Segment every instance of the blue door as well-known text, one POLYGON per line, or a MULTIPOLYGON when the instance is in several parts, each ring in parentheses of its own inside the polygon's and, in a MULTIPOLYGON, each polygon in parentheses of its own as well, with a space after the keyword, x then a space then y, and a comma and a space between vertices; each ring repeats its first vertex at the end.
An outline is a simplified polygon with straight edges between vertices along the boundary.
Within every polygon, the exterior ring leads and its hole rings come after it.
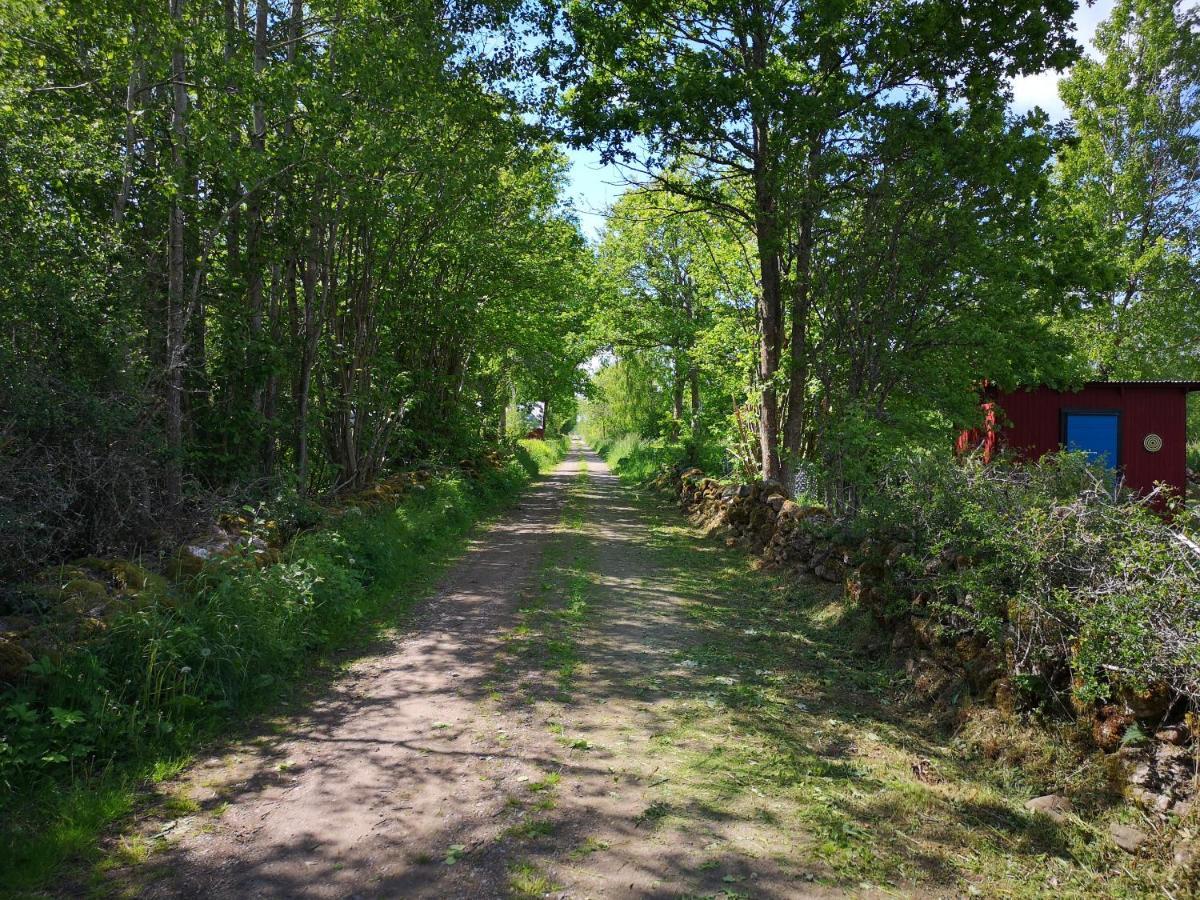
POLYGON ((1086 452, 1093 461, 1102 463, 1109 467, 1116 467, 1119 462, 1119 415, 1114 412, 1067 412, 1065 416, 1065 443, 1068 450, 1086 452))

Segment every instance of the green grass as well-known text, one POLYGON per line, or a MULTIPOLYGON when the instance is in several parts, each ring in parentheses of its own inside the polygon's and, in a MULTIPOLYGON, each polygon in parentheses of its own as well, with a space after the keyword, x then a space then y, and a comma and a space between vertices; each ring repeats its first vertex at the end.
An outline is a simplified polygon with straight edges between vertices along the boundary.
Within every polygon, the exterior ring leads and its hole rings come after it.
POLYGON ((470 481, 455 475, 440 476, 409 495, 396 507, 372 511, 349 510, 328 527, 298 537, 280 563, 262 568, 240 558, 214 565, 171 605, 155 606, 114 621, 100 637, 75 648, 56 662, 45 661, 31 682, 0 696, 0 774, 8 786, 0 805, 0 885, 14 893, 33 891, 55 879, 68 862, 95 862, 100 832, 134 809, 143 786, 175 775, 197 748, 258 712, 278 704, 311 679, 315 670, 400 620, 413 600, 428 590, 446 565, 459 554, 474 524, 511 504, 528 480, 528 467, 514 463, 470 481))
POLYGON ((633 482, 641 482, 654 477, 667 467, 682 464, 686 458, 686 449, 680 445, 664 443, 660 440, 648 440, 635 434, 626 434, 611 440, 598 442, 596 449, 614 472, 624 479, 633 482))
POLYGON ((1024 811, 1024 800, 1064 784, 1096 798, 1082 782, 1103 774, 1058 732, 1012 721, 1003 726, 985 716, 959 734, 945 732, 926 705, 907 699, 904 678, 878 650, 881 640, 864 614, 832 586, 793 580, 750 569, 743 554, 697 538, 673 513, 642 496, 646 542, 671 577, 694 630, 693 642, 677 661, 687 675, 675 681, 668 726, 654 741, 664 781, 637 820, 642 829, 662 828, 679 813, 756 822, 779 832, 781 865, 798 856, 824 868, 820 880, 839 887, 867 882, 902 892, 918 885, 998 897, 1141 897, 1173 886, 1163 850, 1136 861, 1113 847, 1106 834, 1107 821, 1125 815, 1119 797, 1086 806, 1086 817, 1060 826, 1024 811), (979 753, 989 735, 1013 755, 979 753))
POLYGON ((561 888, 546 874, 533 863, 525 861, 515 863, 508 868, 508 895, 516 900, 538 900, 561 888))
POLYGON ((547 472, 554 468, 565 456, 570 446, 570 439, 565 434, 547 440, 529 439, 524 439, 517 441, 520 459, 530 475, 547 472))
POLYGON ((556 829, 554 823, 548 820, 540 819, 530 819, 510 827, 503 833, 507 837, 522 840, 526 840, 553 835, 556 829))

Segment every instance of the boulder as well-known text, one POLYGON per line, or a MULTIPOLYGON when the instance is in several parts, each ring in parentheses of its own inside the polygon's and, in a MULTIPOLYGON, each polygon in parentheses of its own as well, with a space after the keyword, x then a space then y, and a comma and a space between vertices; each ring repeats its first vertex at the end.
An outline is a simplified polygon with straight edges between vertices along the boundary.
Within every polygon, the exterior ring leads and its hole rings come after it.
POLYGON ((98 581, 90 578, 73 578, 60 587, 61 599, 59 609, 63 612, 75 615, 84 615, 96 610, 102 610, 108 601, 109 595, 105 585, 98 581))
POLYGON ((247 536, 231 533, 219 527, 215 528, 205 536, 187 542, 179 548, 167 566, 167 573, 173 580, 180 580, 197 575, 207 563, 216 559, 229 556, 243 548, 253 553, 256 559, 267 557, 269 548, 266 542, 257 536, 247 536))
POLYGON ((1170 690, 1165 683, 1157 683, 1144 690, 1135 690, 1127 688, 1120 691, 1119 699, 1127 706, 1135 718, 1142 721, 1161 720, 1171 704, 1172 699, 1170 690))
POLYGON ((0 637, 0 683, 14 683, 21 678, 28 666, 34 661, 33 657, 25 648, 14 642, 0 637))
POLYGON ((786 496, 786 490, 782 484, 772 479, 768 479, 759 482, 756 486, 758 490, 759 495, 763 497, 786 496))
POLYGON ((1181 724, 1170 725, 1159 729, 1155 732, 1154 736, 1156 740, 1172 745, 1181 746, 1187 742, 1189 735, 1186 725, 1181 724))
POLYGON ((33 620, 23 616, 5 616, 0 618, 0 637, 8 636, 10 639, 20 636, 34 627, 33 620))

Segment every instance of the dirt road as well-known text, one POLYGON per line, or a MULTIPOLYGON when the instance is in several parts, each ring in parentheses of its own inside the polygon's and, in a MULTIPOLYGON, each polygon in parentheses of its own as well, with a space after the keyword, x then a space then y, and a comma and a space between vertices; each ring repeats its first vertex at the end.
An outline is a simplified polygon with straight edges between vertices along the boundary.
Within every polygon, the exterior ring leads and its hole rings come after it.
MULTIPOLYGON (((186 771, 157 810, 120 838, 101 891, 151 897, 726 898, 1041 896, 1144 896, 1147 879, 1126 865, 1100 886, 1097 873, 1122 863, 1080 823, 1055 824, 1022 810, 1024 798, 1045 788, 1051 768, 981 763, 937 727, 928 704, 911 695, 878 643, 885 640, 837 587, 752 570, 745 555, 699 535, 672 509, 621 484, 595 454, 577 447, 552 476, 538 483, 509 517, 483 533, 414 619, 373 654, 355 663, 300 714, 186 771)), ((1002 724, 988 739, 994 746, 1021 746, 1024 733, 1002 724)))
POLYGON ((595 454, 576 448, 552 476, 537 484, 515 513, 479 538, 414 624, 385 654, 359 661, 313 709, 268 739, 198 766, 187 776, 188 790, 216 811, 168 823, 167 847, 131 876, 127 889, 155 896, 234 897, 355 897, 648 896, 717 891, 753 878, 757 897, 820 893, 799 871, 785 872, 763 855, 771 826, 700 814, 684 828, 662 829, 669 807, 655 797, 672 778, 662 741, 689 670, 678 658, 689 633, 668 573, 659 571, 624 488, 595 454), (575 609, 562 614, 572 593, 575 609))

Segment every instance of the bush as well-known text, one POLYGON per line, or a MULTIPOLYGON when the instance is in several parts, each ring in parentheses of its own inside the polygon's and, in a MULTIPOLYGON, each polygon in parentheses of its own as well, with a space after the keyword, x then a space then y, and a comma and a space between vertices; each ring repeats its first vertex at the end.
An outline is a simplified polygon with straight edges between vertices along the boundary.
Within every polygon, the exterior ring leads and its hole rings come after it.
POLYGON ((89 553, 106 553, 153 546, 165 533, 179 536, 196 522, 192 512, 167 505, 165 458, 148 434, 153 433, 151 412, 118 392, 100 399, 44 378, 19 378, 11 359, 0 359, 0 462, 0 583, 23 577, 53 561, 89 553))
POLYGON ((550 471, 565 457, 570 445, 570 438, 564 434, 544 440, 538 439, 522 439, 517 441, 517 457, 531 478, 550 471))
POLYGON ((947 639, 980 634, 1005 658, 1018 683, 1040 694, 1070 688, 1079 702, 1090 703, 1120 696, 1160 694, 1200 702, 1200 561, 1184 534, 1196 532, 1196 518, 1182 510, 1172 523, 1164 519, 1150 498, 1135 498, 1114 489, 1109 473, 1091 466, 1081 454, 1060 454, 1034 464, 955 462, 933 458, 914 459, 894 469, 873 494, 855 523, 862 532, 884 537, 904 551, 894 562, 892 577, 905 587, 900 595, 914 598, 906 612, 932 619, 947 639))
POLYGON ((661 473, 663 469, 687 465, 688 451, 683 445, 666 442, 662 439, 648 440, 636 434, 628 433, 608 442, 602 442, 596 449, 615 473, 630 481, 645 481, 661 473))
POLYGON ((228 720, 281 695, 320 656, 354 641, 366 624, 428 582, 478 517, 509 503, 527 479, 522 466, 513 460, 468 482, 460 475, 445 475, 415 486, 398 505, 366 510, 352 505, 321 530, 300 534, 276 563, 264 566, 249 552, 210 563, 194 579, 167 589, 164 581, 153 601, 129 606, 106 621, 85 619, 86 629, 58 636, 49 620, 38 632, 43 651, 16 684, 0 690, 0 778, 9 804, 34 796, 38 788, 88 778, 109 768, 186 752, 201 736, 213 734, 228 720))

